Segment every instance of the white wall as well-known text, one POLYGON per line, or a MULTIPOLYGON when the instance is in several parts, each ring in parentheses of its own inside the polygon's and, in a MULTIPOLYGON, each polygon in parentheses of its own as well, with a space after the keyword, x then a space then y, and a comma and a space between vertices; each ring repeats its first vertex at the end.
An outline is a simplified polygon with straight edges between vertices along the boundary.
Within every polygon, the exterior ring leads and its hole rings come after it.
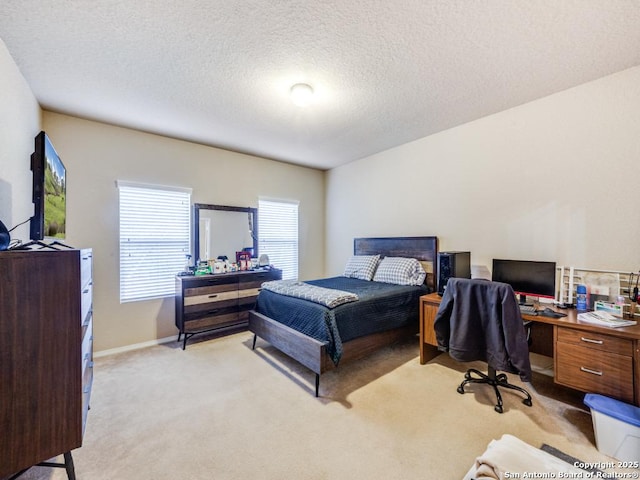
MULTIPOLYGON (((30 168, 30 156, 34 149, 34 138, 40 130, 41 110, 32 92, 7 49, 4 43, 0 38, 0 219, 8 229, 30 218, 33 214, 33 207, 31 195, 32 185, 32 176, 30 168)), ((29 226, 28 222, 11 233, 13 238, 29 239, 29 226)))
POLYGON ((99 351, 162 338, 178 334, 174 324, 174 298, 119 304, 118 197, 116 180, 122 180, 193 188, 192 202, 248 207, 257 207, 259 196, 300 200, 300 278, 318 277, 324 275, 324 173, 318 170, 295 166, 246 155, 45 111, 43 115, 43 123, 67 169, 67 243, 79 247, 92 247, 94 251, 94 301, 95 349, 99 351))
POLYGON ((492 257, 555 261, 563 265, 636 271, 640 268, 640 204, 638 197, 640 150, 640 66, 416 141, 331 170, 327 176, 327 275, 341 272, 351 251, 351 238, 361 236, 438 235, 441 250, 471 250, 473 264, 491 265, 492 257))

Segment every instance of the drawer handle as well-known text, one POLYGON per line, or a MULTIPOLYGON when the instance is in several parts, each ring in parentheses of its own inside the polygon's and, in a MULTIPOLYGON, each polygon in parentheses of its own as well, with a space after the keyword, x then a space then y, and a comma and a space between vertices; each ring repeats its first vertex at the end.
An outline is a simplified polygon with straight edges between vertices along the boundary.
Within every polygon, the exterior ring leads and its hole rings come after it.
POLYGON ((601 345, 605 342, 602 340, 596 340, 583 337, 581 337, 581 341, 587 342, 588 343, 592 343, 601 345))
POLYGON ((216 294, 211 294, 213 295, 209 295, 208 298, 216 298, 219 296, 216 294))
POLYGON ((221 309, 213 309, 215 310, 211 310, 207 312, 207 315, 213 315, 217 314, 220 310, 221 309))
POLYGON ((604 374, 600 371, 593 370, 585 367, 580 367, 580 370, 583 372, 592 374, 596 375, 601 376, 604 374))

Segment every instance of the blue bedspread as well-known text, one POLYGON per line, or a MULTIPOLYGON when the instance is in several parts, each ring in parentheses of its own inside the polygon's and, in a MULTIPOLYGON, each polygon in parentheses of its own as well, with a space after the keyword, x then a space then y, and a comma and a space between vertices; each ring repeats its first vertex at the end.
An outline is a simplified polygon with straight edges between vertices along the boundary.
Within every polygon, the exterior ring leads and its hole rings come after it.
POLYGON ((357 295, 360 300, 331 308, 303 299, 282 295, 266 290, 261 290, 256 303, 256 311, 326 344, 328 352, 333 361, 337 365, 342 355, 342 343, 353 339, 371 334, 418 323, 419 317, 419 297, 427 293, 427 286, 402 286, 344 277, 339 277, 308 281, 305 283, 351 292, 357 295))

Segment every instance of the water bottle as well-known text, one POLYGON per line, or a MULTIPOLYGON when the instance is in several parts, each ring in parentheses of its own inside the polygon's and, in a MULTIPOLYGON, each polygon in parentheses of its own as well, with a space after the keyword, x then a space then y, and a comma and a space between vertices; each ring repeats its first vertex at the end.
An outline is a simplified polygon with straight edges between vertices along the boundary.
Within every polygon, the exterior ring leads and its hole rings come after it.
POLYGON ((576 309, 579 311, 587 311, 587 290, 585 285, 578 285, 576 291, 576 309))

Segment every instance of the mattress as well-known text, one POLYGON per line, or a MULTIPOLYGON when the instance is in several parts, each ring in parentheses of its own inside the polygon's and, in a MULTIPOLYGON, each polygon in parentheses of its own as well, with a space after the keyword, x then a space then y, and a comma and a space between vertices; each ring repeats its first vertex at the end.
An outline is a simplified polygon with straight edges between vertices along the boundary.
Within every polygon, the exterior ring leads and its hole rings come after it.
POLYGON ((311 301, 279 294, 266 290, 261 291, 257 300, 255 310, 264 315, 304 334, 324 343, 333 362, 337 365, 342 355, 342 343, 371 334, 411 325, 418 326, 419 316, 419 297, 429 292, 426 286, 403 286, 339 276, 304 282, 314 285, 355 293, 359 300, 330 308, 311 301))

